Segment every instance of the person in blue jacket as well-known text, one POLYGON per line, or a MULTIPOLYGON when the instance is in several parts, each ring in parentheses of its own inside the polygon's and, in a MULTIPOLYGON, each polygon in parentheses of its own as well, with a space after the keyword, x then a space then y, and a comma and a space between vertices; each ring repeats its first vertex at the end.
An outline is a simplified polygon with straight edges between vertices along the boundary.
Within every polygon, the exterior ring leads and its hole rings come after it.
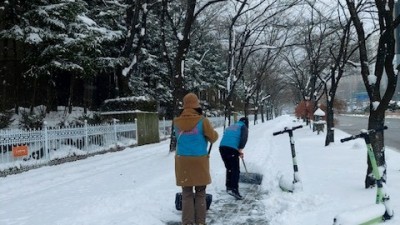
POLYGON ((247 143, 248 135, 248 129, 249 123, 248 118, 242 117, 238 122, 226 128, 223 135, 220 145, 219 150, 226 169, 226 182, 225 182, 227 193, 233 196, 239 200, 243 199, 239 192, 239 177, 240 173, 239 158, 244 158, 243 149, 247 143))

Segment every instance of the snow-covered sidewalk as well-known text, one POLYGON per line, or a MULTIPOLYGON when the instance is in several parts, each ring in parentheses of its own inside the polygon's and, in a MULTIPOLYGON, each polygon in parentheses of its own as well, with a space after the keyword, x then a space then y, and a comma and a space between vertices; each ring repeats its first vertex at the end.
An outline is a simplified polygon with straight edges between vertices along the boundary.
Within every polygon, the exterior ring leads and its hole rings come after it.
MULTIPOLYGON (((7 225, 145 225, 161 225, 168 221, 180 219, 180 211, 175 211, 175 193, 181 190, 175 186, 174 169, 174 155, 168 153, 169 141, 164 141, 159 143, 127 149, 123 151, 99 155, 82 160, 55 166, 48 166, 23 173, 0 178, 0 225, 7 225)), ((308 126, 294 131, 294 136, 300 175, 303 185, 303 190, 295 193, 286 193, 281 191, 278 184, 279 177, 284 176, 291 180, 293 176, 289 138, 287 134, 272 136, 273 132, 301 124, 289 116, 282 116, 270 121, 250 126, 249 140, 245 150, 245 159, 249 172, 263 173, 264 177, 263 182, 256 192, 260 207, 246 208, 246 202, 232 200, 232 204, 243 205, 242 210, 253 210, 249 214, 266 221, 270 225, 327 225, 333 223, 333 218, 339 213, 374 204, 376 189, 364 189, 363 184, 365 176, 367 154, 365 145, 362 139, 342 143, 338 140, 350 135, 336 129, 335 135, 336 141, 328 147, 324 147, 325 132, 319 135, 308 126)), ((211 221, 212 214, 218 213, 219 202, 224 201, 229 203, 231 197, 224 193, 225 170, 218 151, 219 140, 211 151, 211 167, 213 182, 206 190, 214 196, 210 211, 210 224, 227 225, 211 221)), ((387 148, 386 154, 388 178, 387 185, 395 215, 392 220, 384 223, 388 225, 400 224, 400 192, 400 154, 387 148)), ((243 224, 239 213, 230 213, 232 224, 243 224)), ((220 136, 223 128, 218 128, 220 136)))

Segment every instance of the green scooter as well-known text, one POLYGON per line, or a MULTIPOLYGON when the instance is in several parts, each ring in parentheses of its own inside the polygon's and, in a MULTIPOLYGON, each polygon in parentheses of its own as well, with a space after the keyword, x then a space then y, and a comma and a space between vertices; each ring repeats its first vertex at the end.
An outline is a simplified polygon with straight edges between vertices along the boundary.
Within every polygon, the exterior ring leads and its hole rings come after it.
POLYGON ((370 136, 378 132, 382 132, 389 127, 385 126, 379 129, 363 130, 359 134, 344 138, 339 141, 343 142, 341 143, 359 138, 364 138, 367 148, 368 156, 372 165, 373 175, 376 181, 377 186, 376 201, 374 205, 367 206, 359 209, 346 212, 340 214, 335 217, 333 225, 344 225, 351 224, 364 225, 368 225, 382 222, 388 220, 392 217, 394 213, 389 203, 390 198, 385 189, 383 179, 380 173, 377 165, 375 156, 372 145, 371 146, 370 136))

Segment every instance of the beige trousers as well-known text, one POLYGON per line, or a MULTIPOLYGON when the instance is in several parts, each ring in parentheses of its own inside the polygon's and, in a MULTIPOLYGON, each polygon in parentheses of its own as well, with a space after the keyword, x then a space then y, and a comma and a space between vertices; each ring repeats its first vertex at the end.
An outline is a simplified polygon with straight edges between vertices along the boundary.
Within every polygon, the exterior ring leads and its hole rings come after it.
POLYGON ((205 224, 206 220, 206 186, 197 186, 193 187, 192 186, 188 187, 182 187, 182 225, 191 224, 205 224), (193 193, 193 188, 195 189, 195 193, 193 193))

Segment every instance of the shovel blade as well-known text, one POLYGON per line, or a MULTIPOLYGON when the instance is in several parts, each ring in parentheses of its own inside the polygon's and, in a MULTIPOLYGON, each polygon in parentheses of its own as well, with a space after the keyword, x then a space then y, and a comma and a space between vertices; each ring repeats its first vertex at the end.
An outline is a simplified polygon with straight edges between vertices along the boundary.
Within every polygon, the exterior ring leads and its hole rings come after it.
POLYGON ((244 183, 255 184, 260 185, 262 183, 263 175, 255 173, 241 173, 239 178, 239 182, 244 183))

